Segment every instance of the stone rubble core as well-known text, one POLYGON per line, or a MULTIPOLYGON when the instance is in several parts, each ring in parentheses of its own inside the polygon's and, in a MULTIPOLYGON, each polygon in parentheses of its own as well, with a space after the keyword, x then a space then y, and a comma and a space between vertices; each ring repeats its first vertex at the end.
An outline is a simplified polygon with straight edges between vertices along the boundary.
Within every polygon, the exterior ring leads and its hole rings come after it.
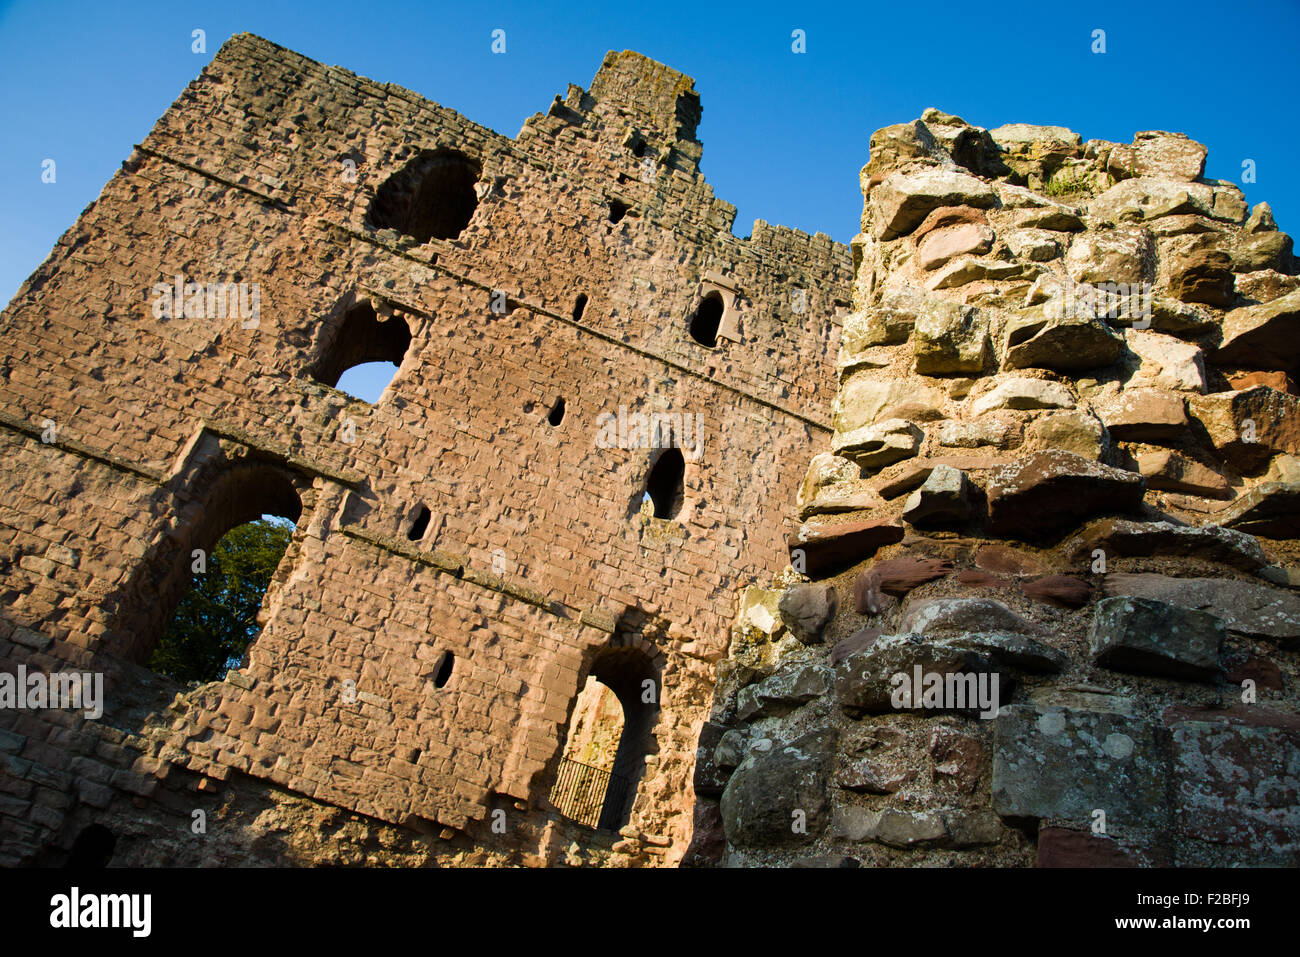
POLYGON ((788 567, 768 583, 745 588, 695 763, 695 838, 683 864, 739 866, 1207 866, 1300 865, 1300 593, 1300 419, 1295 385, 1300 359, 1300 279, 1290 237, 1279 231, 1265 202, 1250 210, 1236 185, 1203 177, 1206 148, 1177 133, 1139 132, 1130 145, 1090 140, 1061 127, 1015 124, 988 131, 931 108, 918 120, 876 131, 862 175, 863 218, 853 245, 853 305, 842 326, 830 445, 817 451, 798 489, 788 567), (996 717, 963 692, 996 685, 996 717), (895 694, 934 672, 933 696, 895 694))
POLYGON ((509 139, 404 89, 323 65, 249 34, 233 37, 159 121, 3 311, 0 655, 6 670, 103 672, 106 714, 0 709, 0 866, 60 863, 111 842, 113 865, 378 864, 674 865, 693 833, 693 760, 727 642, 732 589, 781 567, 804 464, 828 442, 840 324, 851 299, 852 256, 847 246, 758 220, 746 239, 732 234, 735 207, 714 197, 700 170, 700 102, 690 78, 633 52, 608 53, 588 91, 573 85, 509 139), (225 680, 187 689, 143 667, 190 580, 191 550, 208 549, 230 528, 266 513, 297 515, 296 530, 261 606, 260 635, 225 680), (632 784, 614 827, 597 830, 568 821, 550 801, 569 720, 589 675, 613 689, 626 712, 618 769, 632 784), (381 399, 370 405, 334 388, 345 368, 386 358, 400 367, 381 399), (222 284, 256 284, 255 317, 167 293, 176 280, 218 294, 222 284), (655 418, 695 431, 688 455, 600 427, 655 418), (663 478, 662 517, 641 506, 652 472, 663 478))

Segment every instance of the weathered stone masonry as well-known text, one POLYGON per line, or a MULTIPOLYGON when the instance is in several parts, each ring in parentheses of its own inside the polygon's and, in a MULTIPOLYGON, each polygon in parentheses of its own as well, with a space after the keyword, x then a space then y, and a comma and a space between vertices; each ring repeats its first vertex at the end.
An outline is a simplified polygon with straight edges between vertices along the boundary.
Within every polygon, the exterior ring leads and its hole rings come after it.
POLYGON ((117 837, 114 863, 557 861, 570 845, 569 859, 672 864, 690 840, 693 757, 739 588, 781 565, 803 463, 828 443, 840 315, 848 310, 851 266, 847 247, 759 221, 746 240, 731 235, 734 207, 714 198, 699 169, 699 102, 690 79, 633 53, 609 54, 588 91, 573 86, 509 140, 396 86, 374 83, 244 34, 231 40, 169 110, 3 312, 0 656, 7 668, 106 673, 106 716, 97 722, 60 710, 0 711, 0 864, 60 863, 93 825, 117 837), (263 604, 262 631, 241 668, 221 682, 186 691, 141 667, 188 582, 190 553, 264 511, 299 515, 296 532, 263 604), (573 700, 594 666, 628 679, 650 675, 660 692, 630 823, 616 845, 562 822, 546 800, 573 700), (658 449, 597 447, 597 419, 620 410, 704 414, 704 455, 685 465, 681 511, 669 520, 643 514, 640 498, 658 449), (255 327, 240 318, 155 317, 153 287, 180 277, 191 283, 258 283, 261 309, 255 327), (399 374, 373 406, 330 388, 346 364, 400 357, 399 374), (712 295, 725 305, 712 348, 691 337, 689 317, 712 295), (419 506, 431 512, 427 532, 407 540, 419 506), (445 688, 432 682, 448 651, 455 665, 445 688), (208 835, 190 832, 193 810, 208 813, 208 835), (562 396, 566 414, 556 426, 546 416, 562 396), (506 813, 504 835, 489 826, 495 810, 506 813))
POLYGON ((688 862, 740 865, 1295 866, 1300 859, 1300 402, 1294 389, 1300 350, 1300 279, 1290 237, 1278 230, 1266 203, 1249 210, 1236 185, 1203 177, 1206 148, 1177 133, 1139 132, 1131 144, 1089 141, 1064 128, 1015 124, 988 131, 934 109, 918 120, 876 131, 862 176, 863 232, 854 241, 854 309, 844 321, 831 447, 813 458, 797 500, 801 527, 789 538, 791 565, 767 587, 746 589, 694 773, 697 827, 688 862), (955 694, 998 680, 997 710, 955 694), (931 696, 936 675, 952 697, 931 696))

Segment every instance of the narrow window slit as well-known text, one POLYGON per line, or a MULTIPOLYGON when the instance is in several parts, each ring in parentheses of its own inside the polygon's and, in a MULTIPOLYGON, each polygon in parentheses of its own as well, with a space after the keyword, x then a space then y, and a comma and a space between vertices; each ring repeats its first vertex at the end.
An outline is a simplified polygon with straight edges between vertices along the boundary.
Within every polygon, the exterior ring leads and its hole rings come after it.
POLYGON ((684 495, 684 459, 680 450, 674 447, 666 450, 662 453, 652 468, 647 479, 646 493, 652 501, 654 517, 662 519, 674 519, 682 507, 684 495))
POLYGON ((454 655, 449 651, 445 651, 438 663, 433 679, 435 688, 441 689, 446 685, 451 676, 454 664, 454 655))
POLYGON ((554 427, 559 425, 563 420, 565 413, 565 400, 562 396, 557 398, 556 402, 550 411, 547 417, 548 424, 554 427))

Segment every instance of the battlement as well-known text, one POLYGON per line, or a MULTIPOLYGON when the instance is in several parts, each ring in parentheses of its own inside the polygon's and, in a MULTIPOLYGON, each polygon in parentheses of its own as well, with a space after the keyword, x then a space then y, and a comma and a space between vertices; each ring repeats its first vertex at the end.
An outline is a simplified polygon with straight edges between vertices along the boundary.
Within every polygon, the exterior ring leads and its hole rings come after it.
POLYGON ((614 107, 646 128, 679 143, 695 143, 697 127, 702 115, 700 99, 694 88, 694 79, 638 53, 626 51, 607 53, 592 82, 590 93, 597 101, 614 107))

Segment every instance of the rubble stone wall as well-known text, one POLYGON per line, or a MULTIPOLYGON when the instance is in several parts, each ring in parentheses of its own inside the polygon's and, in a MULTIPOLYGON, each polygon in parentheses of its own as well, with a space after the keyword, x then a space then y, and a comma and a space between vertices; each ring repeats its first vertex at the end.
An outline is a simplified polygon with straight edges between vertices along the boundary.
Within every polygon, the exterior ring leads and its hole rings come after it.
POLYGON ((765 588, 746 589, 695 766, 696 836, 687 863, 743 865, 1295 865, 1300 862, 1300 727, 1296 650, 1300 645, 1300 420, 1295 386, 1300 349, 1300 282, 1291 244, 1263 202, 1251 210, 1234 184, 1203 178, 1206 148, 1177 133, 1139 132, 1131 144, 1089 141, 1064 128, 1015 124, 988 131, 931 109, 919 120, 877 131, 862 175, 863 231, 854 241, 854 306, 843 327, 831 442, 812 459, 798 497, 799 528, 789 539, 790 565, 765 588))

